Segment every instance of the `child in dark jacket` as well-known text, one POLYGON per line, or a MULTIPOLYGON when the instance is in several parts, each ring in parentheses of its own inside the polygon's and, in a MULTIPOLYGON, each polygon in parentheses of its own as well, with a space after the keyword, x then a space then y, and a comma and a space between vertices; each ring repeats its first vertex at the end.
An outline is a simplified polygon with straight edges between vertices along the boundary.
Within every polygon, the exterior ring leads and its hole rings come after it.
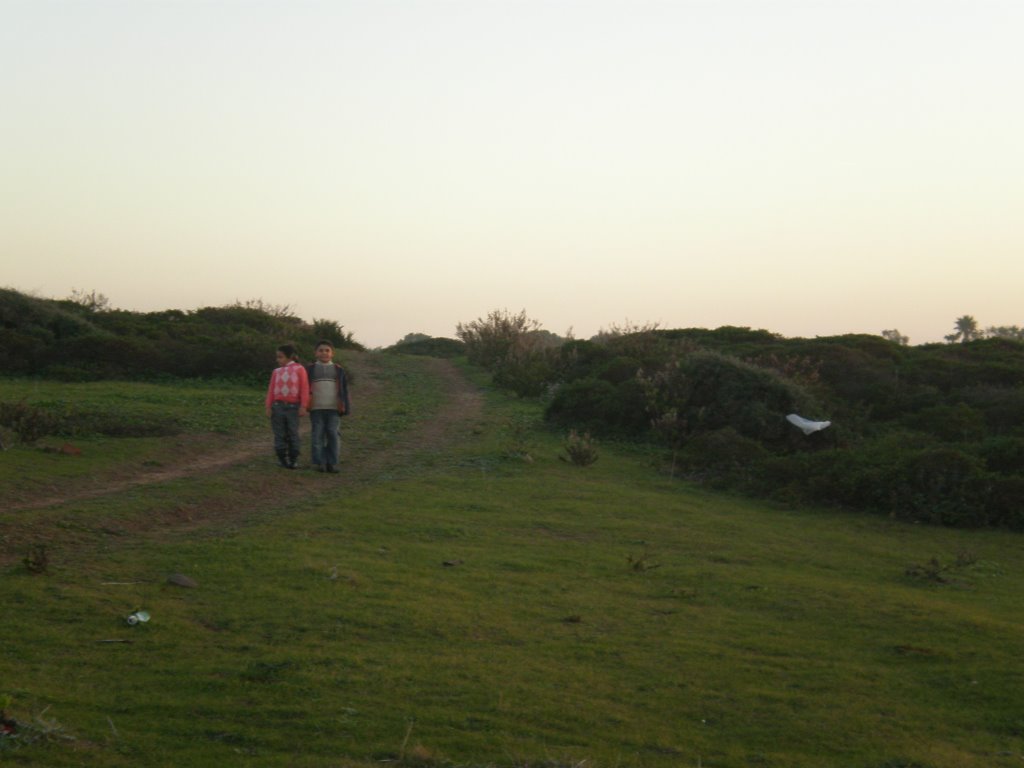
POLYGON ((350 408, 347 379, 344 369, 333 361, 334 348, 330 341, 320 340, 315 350, 316 362, 306 367, 310 388, 310 404, 312 463, 319 472, 338 473, 340 446, 340 417, 349 414, 350 408))

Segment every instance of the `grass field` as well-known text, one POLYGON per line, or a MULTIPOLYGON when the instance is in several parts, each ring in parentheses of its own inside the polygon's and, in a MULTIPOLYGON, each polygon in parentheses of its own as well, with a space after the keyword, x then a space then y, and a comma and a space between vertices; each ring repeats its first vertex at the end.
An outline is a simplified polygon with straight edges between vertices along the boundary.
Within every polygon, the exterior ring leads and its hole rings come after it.
MULTIPOLYGON (((700 490, 657 473, 653 454, 636 448, 600 444, 597 464, 580 468, 559 459, 564 438, 543 429, 538 407, 471 385, 433 360, 370 355, 352 358, 354 415, 343 423, 343 474, 338 478, 275 467, 259 413, 263 392, 226 385, 201 387, 205 418, 188 402, 195 392, 184 385, 60 385, 61 398, 94 408, 163 409, 185 432, 166 438, 76 437, 82 456, 68 456, 17 445, 0 458, 0 562, 0 703, 20 725, 15 737, 0 737, 0 763, 23 766, 448 766, 569 767, 742 766, 896 768, 971 768, 1024 765, 1024 554, 1020 535, 929 528, 834 512, 789 510, 700 490), (31 572, 22 559, 38 543, 47 546, 44 572, 31 572), (136 608, 150 611, 151 622, 129 627, 124 618, 136 608), (187 589, 166 582, 176 572, 197 581, 187 589), (199 449, 187 460, 176 454, 192 443, 199 449)), ((52 400, 55 384, 0 382, 0 400, 52 400)))

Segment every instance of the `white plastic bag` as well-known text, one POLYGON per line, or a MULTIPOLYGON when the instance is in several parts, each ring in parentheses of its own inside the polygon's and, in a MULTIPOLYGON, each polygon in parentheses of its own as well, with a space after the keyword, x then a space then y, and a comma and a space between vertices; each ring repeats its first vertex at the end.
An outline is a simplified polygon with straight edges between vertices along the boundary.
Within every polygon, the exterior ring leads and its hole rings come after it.
POLYGON ((825 429, 831 425, 831 421, 811 421, 794 413, 786 416, 787 420, 802 431, 805 435, 809 435, 815 432, 825 429))

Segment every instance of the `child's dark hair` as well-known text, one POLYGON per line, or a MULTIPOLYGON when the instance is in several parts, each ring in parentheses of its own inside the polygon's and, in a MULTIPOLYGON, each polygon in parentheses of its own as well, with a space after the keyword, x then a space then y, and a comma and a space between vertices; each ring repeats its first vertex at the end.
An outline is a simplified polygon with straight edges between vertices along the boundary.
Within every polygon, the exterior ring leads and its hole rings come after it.
POLYGON ((317 349, 321 346, 327 346, 333 350, 334 346, 332 342, 326 339, 322 339, 317 342, 316 347, 317 349))
POLYGON ((290 343, 281 345, 276 349, 290 360, 297 361, 299 356, 295 345, 290 343))

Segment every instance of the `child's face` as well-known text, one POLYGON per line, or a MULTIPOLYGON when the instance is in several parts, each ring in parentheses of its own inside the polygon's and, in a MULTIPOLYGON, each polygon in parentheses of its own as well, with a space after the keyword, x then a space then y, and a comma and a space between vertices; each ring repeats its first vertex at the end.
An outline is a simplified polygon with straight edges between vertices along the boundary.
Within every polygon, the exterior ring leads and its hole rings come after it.
POLYGON ((276 353, 276 358, 278 366, 281 367, 285 366, 289 360, 287 356, 282 352, 278 350, 276 353))
POLYGON ((333 348, 326 345, 320 345, 316 348, 315 353, 318 361, 325 364, 331 362, 333 355, 333 348))

